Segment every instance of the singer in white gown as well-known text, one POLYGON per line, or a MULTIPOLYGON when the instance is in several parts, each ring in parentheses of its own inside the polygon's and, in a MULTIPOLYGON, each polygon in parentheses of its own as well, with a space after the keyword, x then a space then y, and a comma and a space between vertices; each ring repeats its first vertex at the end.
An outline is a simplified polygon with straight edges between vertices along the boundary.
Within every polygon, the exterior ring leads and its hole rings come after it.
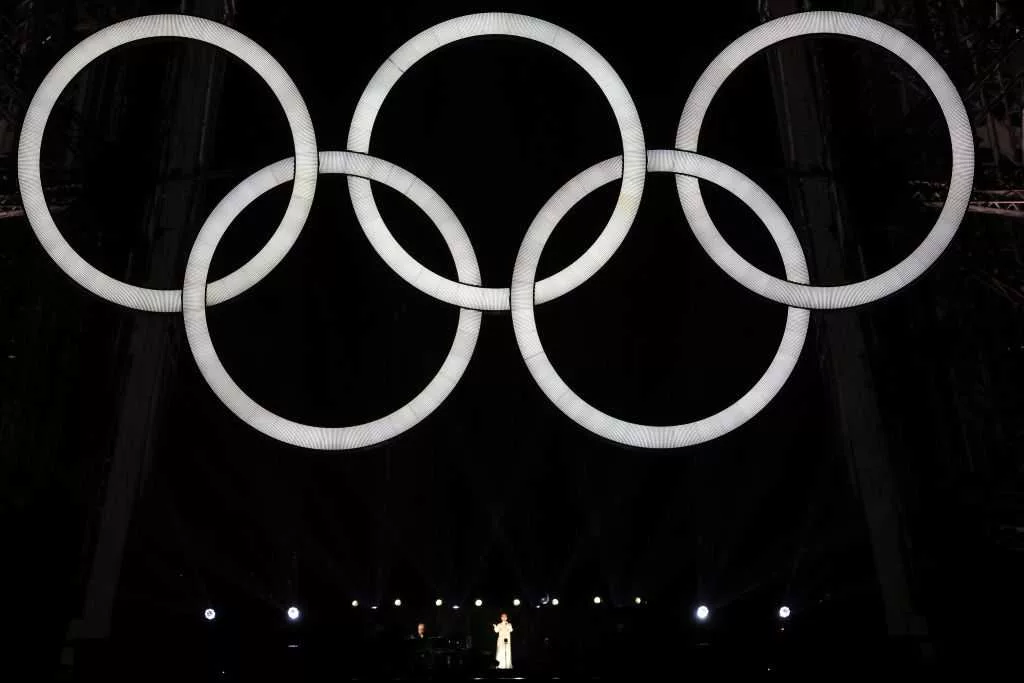
POLYGON ((498 669, 512 669, 511 650, 511 634, 514 629, 508 621, 508 615, 502 612, 499 623, 493 625, 494 632, 498 635, 497 640, 496 657, 498 669))

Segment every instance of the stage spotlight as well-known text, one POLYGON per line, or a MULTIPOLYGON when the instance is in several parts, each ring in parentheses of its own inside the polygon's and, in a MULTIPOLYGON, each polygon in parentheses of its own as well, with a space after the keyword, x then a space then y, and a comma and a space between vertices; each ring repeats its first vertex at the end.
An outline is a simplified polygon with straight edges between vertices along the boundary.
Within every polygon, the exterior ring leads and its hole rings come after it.
POLYGON ((351 602, 351 606, 354 608, 359 606, 359 604, 358 600, 354 600, 351 602))
POLYGON ((301 614, 299 609, 295 606, 290 606, 287 611, 287 615, 290 620, 296 621, 300 618, 301 614))
POLYGON ((443 605, 443 600, 439 598, 435 600, 435 606, 440 607, 443 605))
POLYGON ((204 616, 207 621, 212 621, 216 618, 216 614, 215 610, 211 608, 207 608, 204 612, 204 616))
POLYGON ((483 603, 484 602, 480 599, 476 599, 474 603, 476 607, 481 607, 483 603))
POLYGON ((708 617, 710 613, 709 608, 705 605, 700 605, 696 610, 696 615, 697 619, 701 621, 705 621, 708 617))
POLYGON ((394 602, 394 606, 396 607, 400 607, 402 603, 401 599, 395 599, 394 602))
POLYGON ((522 604, 521 603, 520 599, 516 598, 512 601, 513 606, 518 607, 522 604))
POLYGON ((778 614, 781 619, 786 619, 790 616, 791 612, 790 607, 784 605, 779 608, 778 614))
POLYGON ((593 599, 594 604, 597 605, 601 604, 602 600, 600 596, 595 596, 593 599))
POLYGON ((554 606, 558 606, 559 604, 559 600, 556 598, 552 598, 550 602, 551 605, 554 606))
POLYGON ((634 600, 635 604, 638 605, 642 604, 642 598, 638 596, 639 597, 635 597, 634 600))

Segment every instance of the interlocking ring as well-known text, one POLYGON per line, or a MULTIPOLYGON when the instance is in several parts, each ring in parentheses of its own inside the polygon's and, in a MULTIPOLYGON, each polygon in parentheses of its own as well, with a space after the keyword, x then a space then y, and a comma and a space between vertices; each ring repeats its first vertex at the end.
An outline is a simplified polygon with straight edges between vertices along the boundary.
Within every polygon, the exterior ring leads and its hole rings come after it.
POLYGON ((925 272, 951 241, 965 212, 973 180, 973 134, 964 106, 953 84, 937 62, 907 36, 875 20, 839 12, 806 12, 770 21, 741 36, 710 63, 688 98, 677 130, 676 150, 646 150, 638 112, 622 81, 603 57, 578 37, 553 24, 527 16, 502 13, 475 14, 446 21, 419 34, 395 51, 374 74, 359 100, 349 129, 348 150, 318 152, 308 111, 292 80, 267 52, 237 31, 202 18, 158 14, 117 23, 85 39, 57 63, 34 94, 22 127, 18 159, 19 181, 27 218, 48 255, 77 283, 104 299, 139 310, 183 313, 187 339, 202 376, 229 410, 258 431, 280 441, 309 449, 344 450, 375 445, 405 432, 435 410, 458 384, 472 356, 484 310, 510 310, 516 339, 527 368, 543 393, 568 417, 598 436, 621 444, 649 448, 678 448, 708 441, 739 427, 763 409, 787 381, 799 358, 806 336, 810 310, 863 305, 895 292, 925 272), (787 38, 811 34, 839 34, 867 40, 903 58, 924 80, 938 100, 950 133, 954 161, 947 199, 933 229, 918 248, 892 269, 862 282, 832 287, 811 287, 804 255, 795 231, 774 201, 756 183, 729 166, 696 153, 701 123, 713 97, 726 78, 751 54, 787 38), (221 47, 243 60, 266 81, 284 109, 292 134, 296 155, 268 166, 242 181, 210 212, 189 254, 182 290, 156 290, 132 286, 103 274, 75 253, 56 227, 43 197, 39 160, 45 124, 61 92, 82 68, 101 54, 130 42, 153 37, 187 37, 221 47), (561 296, 586 281, 610 259, 627 234, 636 215, 647 172, 675 173, 680 203, 698 242, 728 275, 761 296, 790 306, 780 346, 764 375, 732 405, 704 419, 677 426, 649 426, 622 421, 587 404, 560 379, 543 350, 534 318, 534 306, 561 296), (343 427, 319 427, 298 423, 270 412, 251 399, 228 374, 215 351, 206 320, 206 307, 233 298, 261 280, 282 260, 299 235, 309 212, 318 173, 345 173, 358 222, 376 253, 407 283, 434 298, 461 308, 453 345, 437 374, 413 400, 390 414, 366 424, 343 427), (564 184, 540 210, 521 242, 509 288, 483 287, 470 237, 446 203, 419 178, 395 165, 368 155, 373 124, 386 96, 408 68, 433 50, 461 39, 486 35, 516 36, 546 45, 572 59, 594 80, 610 104, 620 131, 623 154, 592 166, 564 184), (783 258, 786 280, 775 278, 753 267, 728 245, 714 226, 701 197, 698 178, 716 183, 744 202, 764 222, 783 258), (220 280, 207 284, 210 263, 223 234, 243 209, 265 191, 291 180, 292 192, 284 218, 266 245, 247 264, 220 280), (561 219, 581 199, 600 186, 621 178, 620 193, 611 217, 595 242, 570 267, 535 283, 537 265, 546 242, 561 219), (455 261, 458 282, 437 275, 406 252, 386 227, 372 196, 370 180, 386 184, 412 200, 438 227, 455 261))
MULTIPOLYGON (((183 311, 188 342, 201 373, 221 401, 241 419, 259 431, 280 441, 301 447, 324 450, 345 450, 377 444, 408 430, 436 409, 452 391, 468 365, 478 337, 482 312, 461 308, 455 337, 448 355, 434 379, 409 403, 387 416, 363 425, 335 428, 304 425, 273 414, 252 400, 229 376, 214 349, 205 315, 205 295, 208 272, 217 245, 230 224, 250 203, 270 189, 292 179, 293 160, 286 159, 263 169, 244 180, 217 205, 200 231, 187 262, 183 290, 183 311)), ((445 202, 414 175, 386 161, 351 152, 321 152, 320 172, 356 175, 386 184, 411 199, 440 230, 455 260, 458 277, 469 284, 480 285, 480 274, 476 258, 464 229, 445 202)))
MULTIPOLYGON (((550 23, 527 16, 503 13, 468 15, 441 23, 417 35, 393 53, 371 78, 358 103, 351 123, 348 140, 349 150, 368 152, 373 123, 386 97, 401 75, 421 58, 436 49, 461 39, 488 35, 520 37, 549 46, 573 60, 595 81, 610 104, 620 131, 623 146, 622 185, 612 216, 595 242, 574 263, 537 284, 537 302, 544 303, 567 293, 587 280, 609 260, 628 233, 638 209, 645 180, 646 154, 642 128, 636 108, 622 81, 603 57, 578 37, 550 23)), ((399 245, 385 225, 375 204, 367 181, 359 178, 349 178, 350 194, 356 215, 373 248, 400 277, 429 296, 454 305, 482 310, 509 310, 509 288, 475 288, 443 278, 420 264, 399 245)))
POLYGON ((33 96, 22 124, 18 154, 19 187, 26 215, 39 241, 56 264, 79 285, 103 299, 134 309, 156 312, 175 312, 181 310, 181 291, 152 289, 134 286, 112 278, 98 270, 76 253, 60 233, 46 205, 40 174, 40 156, 45 125, 60 95, 74 76, 99 56, 128 43, 151 38, 176 37, 197 40, 226 50, 251 67, 269 86, 283 108, 291 130, 295 152, 295 181, 285 214, 278 228, 263 249, 238 270, 211 284, 208 294, 211 304, 230 299, 256 284, 280 262, 298 237, 311 208, 317 177, 317 150, 313 126, 306 106, 294 83, 278 62, 254 41, 227 26, 201 18, 181 15, 153 15, 118 22, 89 36, 70 51, 51 69, 33 96))
POLYGON ((741 36, 716 57, 700 77, 685 105, 677 130, 676 145, 678 149, 696 151, 702 121, 715 94, 731 73, 750 56, 769 46, 790 38, 815 34, 832 34, 858 38, 884 48, 905 61, 923 80, 937 100, 947 124, 952 148, 952 169, 947 198, 934 226, 923 242, 905 259, 885 272, 858 283, 822 287, 778 279, 754 267, 728 245, 713 224, 702 199, 697 179, 677 176, 677 188, 686 218, 698 240, 708 254, 730 277, 757 294, 779 303, 813 309, 848 308, 872 302, 898 291, 924 273, 938 258, 952 240, 968 207, 973 182, 974 166, 973 129, 957 90, 941 66, 919 45, 904 34, 878 21, 862 16, 838 12, 808 12, 786 16, 765 23, 741 36))
MULTIPOLYGON (((560 220, 584 196, 621 175, 621 158, 613 158, 587 169, 564 185, 542 209, 531 225, 521 245, 515 262, 511 295, 513 324, 519 348, 530 372, 545 395, 569 418, 595 434, 625 445, 653 448, 673 448, 703 443, 729 432, 753 417, 773 399, 792 372, 803 346, 808 326, 809 311, 789 307, 782 341, 767 371, 756 384, 728 408, 696 422, 672 426, 650 426, 626 422, 593 408, 570 389, 555 371, 542 348, 534 318, 534 283, 537 265, 546 242, 560 220)), ((740 198, 765 224, 782 255, 786 276, 798 282, 808 282, 806 262, 795 232, 780 209, 762 189, 741 173, 713 159, 677 150, 652 150, 648 156, 648 171, 691 175, 713 182, 740 198)))

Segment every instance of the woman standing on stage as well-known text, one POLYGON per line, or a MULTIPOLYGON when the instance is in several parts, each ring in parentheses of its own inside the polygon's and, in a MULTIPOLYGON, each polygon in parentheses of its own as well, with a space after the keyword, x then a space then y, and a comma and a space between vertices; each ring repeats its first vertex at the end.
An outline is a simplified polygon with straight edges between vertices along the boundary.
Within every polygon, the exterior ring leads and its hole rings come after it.
POLYGON ((512 624, 508 622, 508 617, 506 613, 501 613, 499 623, 493 625, 494 632, 498 635, 497 639, 496 658, 498 663, 497 669, 511 669, 511 648, 510 635, 513 630, 512 624))

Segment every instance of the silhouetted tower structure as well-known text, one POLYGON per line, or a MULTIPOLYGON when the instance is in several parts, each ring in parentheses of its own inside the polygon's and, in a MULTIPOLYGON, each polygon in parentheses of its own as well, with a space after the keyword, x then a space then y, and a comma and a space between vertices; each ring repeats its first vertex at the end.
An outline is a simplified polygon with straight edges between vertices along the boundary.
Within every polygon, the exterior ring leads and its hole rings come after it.
MULTIPOLYGON (((976 129, 977 173, 969 212, 954 243, 940 262, 905 294, 861 310, 819 313, 816 317, 821 368, 832 397, 838 437, 835 447, 845 455, 865 513, 890 635, 926 641, 960 628, 938 609, 924 615, 921 604, 944 605, 956 600, 958 589, 982 602, 988 567, 1020 567, 1019 551, 1024 545, 1023 465, 1017 454, 1024 452, 1018 412, 1024 397, 1019 381, 1024 369, 1024 189, 1022 127, 1024 95, 1024 23, 1008 4, 997 2, 885 1, 809 2, 761 0, 763 20, 807 9, 847 10, 876 17, 910 35, 934 55, 958 86, 976 129), (960 572, 959 588, 951 588, 946 580, 960 572), (945 535, 933 532, 948 522, 945 535)), ((802 231, 815 283, 834 284, 859 280, 897 263, 918 244, 943 202, 949 170, 949 138, 937 106, 919 78, 898 59, 867 43, 826 38, 788 41, 768 52, 790 193, 792 221, 802 231), (846 202, 847 194, 875 198, 872 204, 846 202), (863 149, 874 150, 874 158, 865 160, 863 149)))
MULTIPOLYGON (((87 428, 30 420, 31 414, 76 414, 55 402, 69 400, 64 387, 39 387, 33 378, 46 374, 32 363, 48 363, 53 376, 67 378, 70 386, 81 382, 90 365, 114 368, 113 378, 90 388, 117 406, 111 423, 101 426, 91 445, 108 453, 99 472, 90 472, 99 496, 90 506, 81 558, 81 605, 67 633, 71 643, 108 638, 127 536, 136 500, 143 488, 164 424, 161 407, 173 385, 181 341, 180 322, 173 316, 114 314, 110 336, 85 350, 76 346, 81 340, 103 336, 83 334, 90 314, 80 301, 71 300, 67 310, 49 310, 40 302, 52 300, 41 291, 33 300, 7 299, 4 319, 15 322, 6 360, 18 361, 20 349, 43 343, 47 349, 24 353, 24 362, 5 364, 2 379, 18 402, 3 406, 1 441, 8 457, 33 460, 25 469, 45 471, 49 460, 68 468, 67 456, 87 428)), ((73 223, 76 193, 82 186, 63 179, 81 178, 81 169, 108 165, 122 128, 143 116, 162 130, 155 180, 136 213, 140 223, 120 226, 113 239, 100 220, 85 220, 84 242, 119 239, 128 241, 130 258, 109 274, 125 281, 138 281, 141 272, 159 282, 178 282, 186 250, 184 226, 198 225, 204 160, 212 148, 226 54, 187 41, 180 57, 160 62, 164 72, 145 74, 151 89, 141 96, 124 60, 102 59, 90 65, 72 83, 48 124, 43 173, 50 211, 67 210, 66 220, 73 223), (156 120, 145 110, 153 96, 162 115, 156 120)), ((63 53, 93 31, 121 19, 154 11, 150 4, 139 0, 104 3, 24 0, 0 12, 0 155, 6 156, 0 181, 0 217, 23 221, 14 178, 18 127, 35 86, 63 53)), ((10 231, 2 253, 4 276, 47 284, 59 281, 31 272, 46 260, 24 258, 39 251, 28 226, 10 231)), ((176 10, 231 24, 235 0, 185 0, 176 10)))

